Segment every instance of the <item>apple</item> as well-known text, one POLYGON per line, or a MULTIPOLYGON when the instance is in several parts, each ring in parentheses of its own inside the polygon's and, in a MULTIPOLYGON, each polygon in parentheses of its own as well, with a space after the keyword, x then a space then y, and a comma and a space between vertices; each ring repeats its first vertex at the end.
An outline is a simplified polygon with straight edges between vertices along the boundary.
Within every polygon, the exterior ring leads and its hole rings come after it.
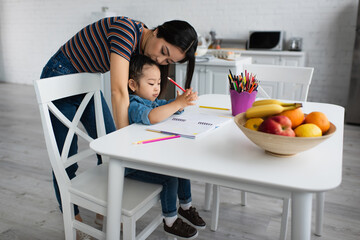
POLYGON ((273 116, 264 120, 259 127, 259 131, 272 134, 295 137, 295 133, 292 129, 292 123, 290 119, 288 117, 284 116, 273 116))

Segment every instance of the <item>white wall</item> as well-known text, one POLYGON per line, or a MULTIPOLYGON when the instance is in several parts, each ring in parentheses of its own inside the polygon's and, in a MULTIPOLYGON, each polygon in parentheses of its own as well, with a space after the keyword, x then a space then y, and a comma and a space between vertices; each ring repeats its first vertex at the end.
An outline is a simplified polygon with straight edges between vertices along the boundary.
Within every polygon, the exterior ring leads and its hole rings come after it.
POLYGON ((307 54, 307 65, 315 68, 314 75, 309 94, 309 100, 314 101, 335 103, 345 106, 349 87, 353 47, 354 43, 358 0, 304 0, 300 1, 290 0, 195 0, 159 0, 155 1, 141 0, 102 1, 96 0, 79 1, 73 0, 52 1, 46 0, 0 0, 0 81, 29 84, 40 75, 43 66, 55 51, 67 40, 90 21, 91 12, 100 11, 102 6, 108 6, 111 11, 143 21, 150 28, 157 26, 167 20, 176 19, 188 20, 200 33, 206 33, 212 29, 216 30, 218 37, 247 39, 248 30, 284 30, 287 38, 298 36, 303 38, 303 49, 307 54))

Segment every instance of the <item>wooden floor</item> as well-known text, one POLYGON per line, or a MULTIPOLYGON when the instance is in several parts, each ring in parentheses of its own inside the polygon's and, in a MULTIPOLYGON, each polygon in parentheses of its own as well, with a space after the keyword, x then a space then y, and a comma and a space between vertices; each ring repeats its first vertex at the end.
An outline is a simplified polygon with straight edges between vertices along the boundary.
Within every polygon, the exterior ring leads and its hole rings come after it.
MULTIPOLYGON (((39 113, 36 102, 33 86, 28 86, 2 83, 0 89, 0 240, 17 239, 31 240, 36 239, 50 240, 55 239, 64 239, 62 216, 58 209, 53 190, 51 175, 51 170, 44 142, 39 113)), ((324 232, 321 238, 312 235, 311 239, 342 240, 360 240, 360 126, 345 125, 343 179, 341 186, 334 190, 327 193, 324 217, 324 232)), ((217 233, 210 231, 209 227, 205 230, 200 232, 198 239, 216 239, 257 240, 278 239, 279 233, 282 202, 278 200, 249 193, 247 206, 243 207, 239 204, 239 192, 222 187, 219 226, 217 233)), ((193 203, 210 226, 210 213, 202 210, 203 206, 204 183, 193 182, 193 203)), ((161 226, 148 239, 167 239, 161 226)), ((81 213, 86 221, 93 221, 95 215, 82 209, 81 213)), ((147 219, 151 218, 151 214, 155 214, 161 209, 154 209, 147 218, 139 222, 139 227, 143 226, 147 219)))

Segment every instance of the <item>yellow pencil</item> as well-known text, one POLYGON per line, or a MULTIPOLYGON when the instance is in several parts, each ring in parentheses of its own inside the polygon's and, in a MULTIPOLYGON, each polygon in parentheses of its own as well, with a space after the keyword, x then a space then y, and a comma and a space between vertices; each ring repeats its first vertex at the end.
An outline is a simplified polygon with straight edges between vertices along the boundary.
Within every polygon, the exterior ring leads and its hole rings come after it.
POLYGON ((225 108, 216 107, 206 106, 198 106, 201 108, 215 109, 218 110, 229 110, 231 109, 225 108))

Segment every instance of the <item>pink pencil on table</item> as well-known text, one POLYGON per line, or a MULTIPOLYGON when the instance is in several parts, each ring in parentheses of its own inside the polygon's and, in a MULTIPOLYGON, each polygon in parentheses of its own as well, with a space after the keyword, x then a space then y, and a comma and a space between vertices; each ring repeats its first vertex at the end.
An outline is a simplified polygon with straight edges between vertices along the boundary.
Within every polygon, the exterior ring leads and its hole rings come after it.
POLYGON ((184 92, 185 92, 185 89, 184 89, 172 79, 169 77, 168 76, 168 80, 169 80, 178 87, 184 92))
POLYGON ((156 142, 161 141, 168 140, 181 137, 180 135, 170 135, 170 136, 155 138, 156 139, 151 139, 145 140, 134 142, 134 144, 144 144, 156 142))

